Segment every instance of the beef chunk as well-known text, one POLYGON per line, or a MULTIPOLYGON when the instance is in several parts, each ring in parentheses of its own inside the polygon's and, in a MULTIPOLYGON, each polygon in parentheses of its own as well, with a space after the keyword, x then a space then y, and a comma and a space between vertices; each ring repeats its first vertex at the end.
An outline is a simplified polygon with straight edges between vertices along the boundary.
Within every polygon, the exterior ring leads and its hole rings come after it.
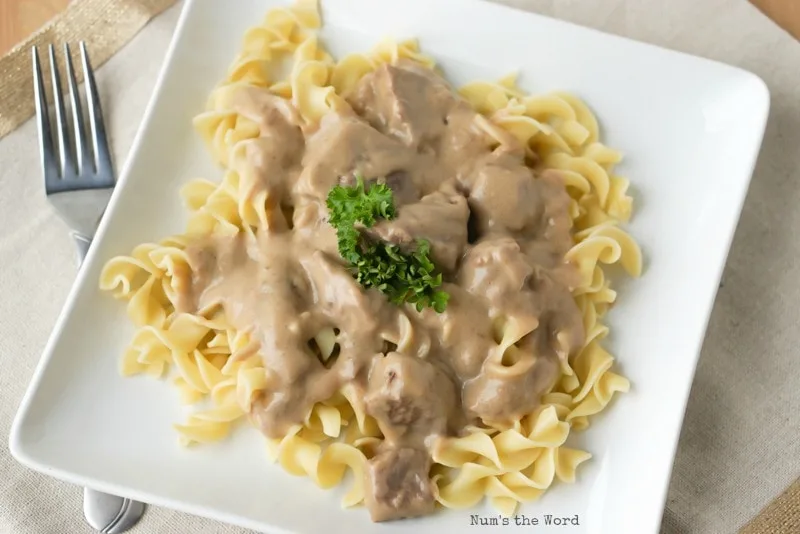
POLYGON ((506 237, 484 240, 473 246, 466 254, 461 264, 458 275, 458 282, 460 286, 473 294, 485 297, 494 305, 504 307, 508 305, 510 300, 515 300, 520 293, 528 289, 528 284, 534 272, 534 267, 514 239, 506 237))
POLYGON ((478 167, 472 179, 472 185, 469 198, 469 204, 475 216, 477 233, 480 237, 491 233, 520 232, 540 221, 543 213, 545 200, 540 187, 530 170, 519 163, 516 159, 508 155, 488 160, 478 167))
MULTIPOLYGON (((558 374, 559 367, 556 359, 548 355, 542 355, 537 358, 536 364, 529 367, 521 374, 502 374, 486 370, 475 378, 464 385, 463 394, 464 409, 471 415, 489 424, 508 425, 534 410, 539 404, 542 392, 551 386, 558 374)), ((528 353, 523 358, 531 358, 532 354, 528 353)))
POLYGON ((450 88, 432 71, 411 63, 403 63, 396 65, 383 65, 362 83, 352 101, 354 108, 368 120, 376 128, 398 140, 407 146, 417 149, 442 135, 446 128, 449 111, 460 102, 450 88))
POLYGON ((371 230, 371 234, 382 240, 391 242, 411 249, 415 240, 426 239, 431 244, 431 258, 438 269, 446 273, 454 271, 467 243, 467 221, 469 217, 469 210, 465 198, 456 193, 448 194, 438 191, 424 197, 420 202, 401 207, 396 218, 390 221, 382 221, 371 230))
POLYGON ((454 414, 457 407, 458 397, 455 386, 448 376, 436 366, 421 358, 395 353, 391 353, 385 357, 378 355, 370 373, 368 393, 365 399, 368 413, 375 418, 383 434, 389 442, 401 442, 421 445, 426 438, 433 434, 441 434, 446 431, 449 418, 454 414))
POLYGON ((298 181, 298 192, 305 195, 325 199, 331 188, 339 184, 342 178, 352 178, 354 172, 358 172, 367 180, 379 177, 384 177, 407 164, 411 157, 409 149, 391 138, 382 134, 365 122, 356 117, 346 116, 331 113, 323 117, 319 130, 309 139, 302 163, 303 169, 298 181))
POLYGON ((426 451, 412 448, 389 448, 381 452, 369 461, 366 476, 365 502, 370 512, 372 520, 377 522, 428 515, 434 511, 435 503, 434 489, 428 473, 431 465, 430 457, 426 451))

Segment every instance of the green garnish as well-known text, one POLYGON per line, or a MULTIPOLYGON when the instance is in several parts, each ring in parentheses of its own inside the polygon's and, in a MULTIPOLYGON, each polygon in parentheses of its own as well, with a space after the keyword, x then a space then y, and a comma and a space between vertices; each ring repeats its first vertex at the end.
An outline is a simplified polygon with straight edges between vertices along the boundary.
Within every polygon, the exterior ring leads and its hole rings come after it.
POLYGON ((442 283, 442 273, 435 274, 435 266, 429 257, 430 245, 426 240, 416 240, 416 250, 409 254, 402 251, 398 245, 367 239, 357 227, 357 222, 369 229, 380 219, 392 220, 396 215, 392 191, 386 184, 373 184, 367 189, 361 176, 356 174, 356 186, 336 186, 328 193, 327 204, 330 213, 329 222, 337 231, 338 249, 341 256, 351 264, 354 278, 365 288, 376 288, 387 296, 390 301, 398 305, 405 303, 415 304, 417 311, 430 307, 440 314, 446 309, 449 294, 438 289, 442 283))

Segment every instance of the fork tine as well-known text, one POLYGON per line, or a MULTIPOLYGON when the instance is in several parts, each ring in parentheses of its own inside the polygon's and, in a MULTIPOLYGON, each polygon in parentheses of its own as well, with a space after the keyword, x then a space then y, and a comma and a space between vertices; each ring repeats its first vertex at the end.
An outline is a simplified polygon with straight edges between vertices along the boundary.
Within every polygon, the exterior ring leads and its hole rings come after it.
POLYGON ((86 165, 91 162, 91 154, 85 132, 82 109, 75 76, 69 45, 64 43, 64 52, 72 112, 75 146, 77 157, 77 170, 79 175, 83 173, 86 165))
POLYGON ((43 80, 39 57, 36 46, 32 46, 32 59, 36 110, 39 138, 40 151, 42 167, 42 171, 46 181, 53 171, 57 171, 48 112, 43 80))
POLYGON ((49 44, 49 54, 53 94, 53 100, 56 117, 56 132, 59 150, 59 170, 62 177, 68 176, 74 173, 74 165, 72 153, 69 146, 68 128, 65 119, 65 113, 59 73, 55 55, 54 45, 49 44))
POLYGON ((91 127, 94 152, 96 164, 96 169, 98 173, 111 172, 111 157, 108 145, 98 91, 96 85, 95 80, 84 41, 80 41, 80 47, 87 97, 87 102, 91 127))

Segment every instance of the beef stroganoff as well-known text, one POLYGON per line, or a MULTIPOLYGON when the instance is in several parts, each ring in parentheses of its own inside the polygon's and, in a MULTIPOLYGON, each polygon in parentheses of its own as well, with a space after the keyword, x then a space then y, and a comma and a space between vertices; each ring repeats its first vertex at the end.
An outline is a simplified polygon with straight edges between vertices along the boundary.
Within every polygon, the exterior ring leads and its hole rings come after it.
POLYGON ((171 368, 183 402, 194 407, 186 421, 175 426, 183 444, 224 440, 237 420, 246 418, 266 436, 269 455, 291 474, 309 477, 323 489, 338 485, 349 470, 354 475, 343 505, 365 504, 375 522, 431 514, 437 506, 468 508, 486 497, 503 513, 512 514, 520 503, 538 498, 556 479, 572 483, 577 466, 591 455, 564 445, 571 431, 585 429, 616 392, 628 391, 628 380, 611 370, 614 359, 600 344, 609 331, 600 321, 616 298, 602 265, 618 264, 633 277, 641 273, 641 253, 635 241, 619 227, 632 215, 627 181, 613 172, 621 154, 599 143, 597 120, 582 102, 569 94, 526 95, 508 78, 495 83, 474 82, 454 92, 430 58, 422 54, 413 41, 380 43, 373 51, 333 60, 316 37, 321 21, 315 0, 300 0, 290 7, 274 10, 244 36, 244 48, 194 124, 225 173, 221 182, 193 180, 181 191, 191 214, 186 232, 108 261, 99 285, 125 301, 137 331, 121 362, 122 375, 163 375, 171 368), (288 57, 294 62, 288 79, 272 78, 288 57))

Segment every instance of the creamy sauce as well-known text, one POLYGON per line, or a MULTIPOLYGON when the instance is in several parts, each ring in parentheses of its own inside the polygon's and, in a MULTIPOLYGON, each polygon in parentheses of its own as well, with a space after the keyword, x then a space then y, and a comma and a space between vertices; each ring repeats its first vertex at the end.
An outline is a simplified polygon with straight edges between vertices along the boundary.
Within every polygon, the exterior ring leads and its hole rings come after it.
POLYGON ((506 427, 535 408, 559 375, 559 362, 582 345, 584 336, 581 315, 570 293, 577 273, 563 259, 572 242, 567 193, 558 174, 533 172, 525 163, 524 151, 511 136, 487 135, 484 121, 434 73, 410 63, 402 63, 368 74, 347 98, 353 112, 328 114, 313 131, 306 128, 289 102, 254 88, 242 88, 236 97, 235 110, 260 125, 261 137, 244 143, 241 174, 252 177, 249 195, 267 191, 268 226, 255 236, 205 237, 188 247, 192 277, 183 281, 179 309, 190 312, 220 304, 235 327, 250 332, 267 371, 267 389, 252 407, 251 418, 268 437, 282 437, 290 426, 303 422, 315 403, 328 399, 345 386, 356 388, 359 407, 376 420, 385 440, 368 462, 366 502, 375 521, 425 515, 434 510, 435 489, 430 480, 431 450, 439 437, 460 435, 468 424, 506 427), (442 272, 450 299, 445 313, 395 306, 376 290, 365 290, 355 282, 338 253, 335 232, 327 222, 326 196, 334 185, 354 183, 354 173, 387 183, 394 192, 398 216, 371 229, 373 236, 403 245, 423 237, 431 242, 432 258, 442 272), (324 365, 308 342, 322 327, 337 331, 338 357, 324 365), (510 354, 497 351, 503 324, 514 323, 526 333, 510 354))

